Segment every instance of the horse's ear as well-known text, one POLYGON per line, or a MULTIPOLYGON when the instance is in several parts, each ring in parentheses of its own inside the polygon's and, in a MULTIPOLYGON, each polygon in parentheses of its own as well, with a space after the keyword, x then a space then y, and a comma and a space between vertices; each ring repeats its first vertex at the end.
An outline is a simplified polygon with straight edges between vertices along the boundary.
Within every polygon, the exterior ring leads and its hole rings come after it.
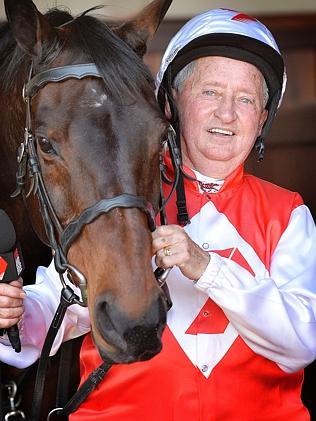
POLYGON ((147 43, 153 36, 171 4, 173 0, 154 0, 137 15, 134 19, 123 24, 113 29, 116 34, 129 45, 141 57, 146 53, 147 43))
POLYGON ((5 9, 8 21, 13 35, 16 41, 19 45, 26 53, 39 59, 42 57, 44 45, 51 45, 56 37, 57 35, 55 30, 43 15, 39 12, 34 4, 31 0, 5 0, 5 9))

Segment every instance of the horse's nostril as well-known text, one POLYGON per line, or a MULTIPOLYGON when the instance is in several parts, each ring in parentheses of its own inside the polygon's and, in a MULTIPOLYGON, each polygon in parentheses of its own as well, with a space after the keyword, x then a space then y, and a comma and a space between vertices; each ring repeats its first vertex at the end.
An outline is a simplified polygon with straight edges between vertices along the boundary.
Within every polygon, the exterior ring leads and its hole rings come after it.
POLYGON ((142 360, 148 359, 160 351, 161 347, 161 342, 159 338, 158 331, 158 327, 153 327, 135 326, 134 328, 130 329, 124 334, 124 338, 125 338, 128 345, 128 350, 130 355, 134 355, 137 359, 142 360))
POLYGON ((101 298, 100 296, 95 306, 95 318, 98 330, 106 342, 132 357, 138 359, 147 359, 156 354, 161 348, 161 343, 160 339, 166 320, 166 309, 164 297, 160 294, 152 303, 147 312, 136 319, 131 318, 118 307, 113 297, 108 294, 104 294, 101 298))
POLYGON ((110 344, 122 350, 122 351, 126 351, 127 347, 126 342, 121 335, 112 320, 109 313, 110 305, 105 301, 100 300, 95 307, 95 318, 98 330, 106 341, 110 344))

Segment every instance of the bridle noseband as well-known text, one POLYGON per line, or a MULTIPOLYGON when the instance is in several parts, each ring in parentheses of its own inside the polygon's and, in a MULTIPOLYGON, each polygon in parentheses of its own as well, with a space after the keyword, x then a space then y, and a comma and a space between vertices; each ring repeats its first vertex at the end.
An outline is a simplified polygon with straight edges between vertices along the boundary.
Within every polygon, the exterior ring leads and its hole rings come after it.
MULTIPOLYGON (((78 236, 84 227, 102 214, 105 214, 116 208, 137 208, 146 214, 150 230, 154 231, 156 227, 155 220, 155 214, 152 204, 143 197, 131 194, 124 193, 112 198, 105 198, 82 212, 80 216, 73 220, 63 229, 50 200, 43 179, 32 130, 31 113, 31 98, 48 83, 57 83, 71 78, 80 79, 91 77, 103 78, 101 74, 94 63, 69 65, 50 69, 32 76, 32 65, 29 75, 28 80, 23 89, 23 98, 26 104, 26 121, 24 139, 18 150, 18 169, 16 177, 17 189, 12 195, 13 198, 22 193, 27 197, 32 193, 37 195, 50 247, 53 249, 55 267, 65 288, 66 284, 63 275, 66 271, 71 281, 80 287, 83 299, 75 298, 74 302, 83 306, 87 306, 86 297, 86 280, 83 274, 68 262, 67 253, 72 243, 78 236), (29 174, 31 184, 27 194, 25 190, 27 174, 29 174)), ((157 282, 165 283, 166 273, 162 272, 157 282)), ((172 144, 173 133, 169 131, 168 143, 172 144)), ((164 208, 167 201, 161 202, 164 208)))

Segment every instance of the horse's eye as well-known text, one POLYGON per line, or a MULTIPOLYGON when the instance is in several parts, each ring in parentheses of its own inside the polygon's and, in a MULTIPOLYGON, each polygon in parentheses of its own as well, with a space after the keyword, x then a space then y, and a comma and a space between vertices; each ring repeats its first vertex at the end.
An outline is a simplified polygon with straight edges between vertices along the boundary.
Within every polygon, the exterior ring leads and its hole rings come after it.
POLYGON ((43 152, 47 154, 51 154, 55 153, 55 151, 51 143, 47 138, 40 136, 37 137, 37 142, 39 146, 42 151, 43 152))

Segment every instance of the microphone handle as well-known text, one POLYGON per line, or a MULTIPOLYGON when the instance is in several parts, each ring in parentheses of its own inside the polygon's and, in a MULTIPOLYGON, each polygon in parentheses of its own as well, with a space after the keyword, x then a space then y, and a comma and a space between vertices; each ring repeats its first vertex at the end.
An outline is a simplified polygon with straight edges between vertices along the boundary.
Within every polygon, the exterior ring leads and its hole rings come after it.
POLYGON ((17 353, 21 352, 21 344, 20 340, 18 327, 17 324, 7 329, 6 330, 7 334, 12 347, 17 353))

